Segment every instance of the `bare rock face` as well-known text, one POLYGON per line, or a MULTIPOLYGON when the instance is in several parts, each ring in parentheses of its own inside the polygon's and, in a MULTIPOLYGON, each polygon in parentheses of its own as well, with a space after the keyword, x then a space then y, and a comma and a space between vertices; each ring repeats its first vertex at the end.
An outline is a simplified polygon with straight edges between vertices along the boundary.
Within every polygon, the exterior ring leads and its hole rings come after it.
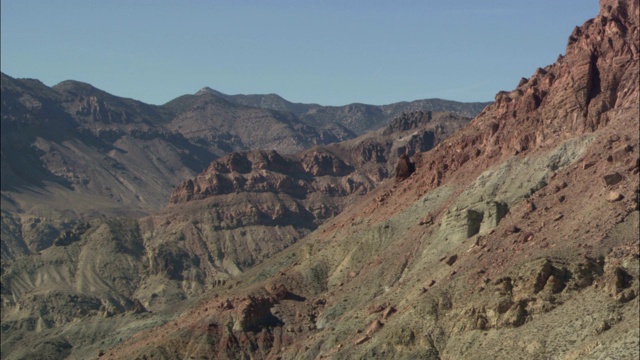
POLYGON ((404 113, 398 117, 393 120, 384 130, 383 134, 388 135, 394 133, 394 132, 410 130, 424 125, 430 122, 433 118, 433 113, 429 112, 417 111, 418 112, 404 113))
POLYGON ((396 181, 401 181, 407 178, 415 172, 415 163, 412 162, 406 154, 402 154, 398 159, 398 163, 396 167, 395 176, 396 181))
POLYGON ((315 152, 304 157, 301 161, 301 165, 304 170, 311 175, 316 176, 345 176, 352 172, 353 168, 345 163, 343 160, 333 155, 315 152))
POLYGON ((298 198, 304 198, 310 193, 321 192, 331 196, 344 196, 356 193, 361 194, 369 191, 389 174, 393 165, 389 160, 403 153, 410 155, 428 150, 466 123, 466 118, 447 113, 415 112, 395 120, 386 128, 378 132, 377 136, 366 136, 346 143, 316 148, 293 155, 284 156, 275 151, 260 151, 232 153, 211 163, 205 171, 193 179, 187 180, 177 187, 171 196, 170 203, 175 204, 207 198, 211 196, 241 192, 264 192, 285 193, 298 198))
MULTIPOLYGON (((175 189, 170 199, 170 203, 177 204, 240 192, 285 194, 299 201, 304 208, 322 208, 321 204, 312 205, 305 203, 319 198, 314 194, 323 194, 325 199, 338 198, 365 194, 388 176, 393 153, 426 151, 452 131, 465 122, 464 118, 448 114, 419 113, 403 116, 415 119, 430 119, 426 121, 414 121, 405 126, 405 120, 399 119, 381 132, 378 137, 367 136, 353 143, 337 144, 323 148, 319 147, 294 155, 283 156, 275 151, 261 151, 233 153, 215 161, 201 174, 184 182, 175 189)), ((406 158, 404 162, 405 169, 402 176, 408 176, 416 167, 406 158)), ((324 206, 337 209, 341 206, 328 199, 324 206)))
POLYGON ((241 300, 234 308, 234 313, 236 314, 236 318, 233 329, 237 331, 245 331, 243 332, 259 330, 261 327, 276 326, 281 323, 271 312, 271 308, 274 304, 274 299, 267 297, 261 297, 249 296, 241 300))
POLYGON ((194 179, 189 179, 176 188, 170 198, 170 203, 177 203, 205 198, 210 196, 234 193, 239 191, 256 192, 281 192, 301 196, 306 191, 297 187, 297 180, 304 178, 306 174, 299 163, 286 159, 274 151, 257 151, 259 152, 232 153, 212 163, 205 172, 194 179))

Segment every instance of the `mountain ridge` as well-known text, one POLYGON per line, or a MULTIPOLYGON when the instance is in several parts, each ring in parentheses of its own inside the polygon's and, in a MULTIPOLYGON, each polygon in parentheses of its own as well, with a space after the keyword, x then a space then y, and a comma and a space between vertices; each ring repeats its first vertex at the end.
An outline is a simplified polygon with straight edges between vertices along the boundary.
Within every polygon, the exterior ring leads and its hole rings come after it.
POLYGON ((236 104, 211 93, 181 96, 162 106, 151 105, 135 100, 115 96, 86 83, 69 80, 50 87, 35 79, 19 80, 2 73, 2 182, 3 239, 9 239, 21 251, 3 251, 3 260, 6 254, 25 254, 51 245, 58 233, 71 230, 78 221, 104 216, 145 215, 162 208, 176 185, 206 168, 213 160, 230 152, 260 149, 274 149, 284 154, 355 137, 354 132, 334 122, 317 128, 302 122, 293 113, 236 104))
MULTIPOLYGON (((338 147, 358 143, 353 153, 373 164, 381 153, 388 162, 404 144, 381 151, 365 137, 301 152, 299 183, 281 182, 294 156, 261 151, 233 153, 214 161, 207 170, 181 184, 173 195, 174 202, 160 213, 135 221, 127 218, 100 220, 78 225, 55 241, 56 245, 2 268, 3 358, 25 358, 43 354, 53 357, 154 358, 292 358, 307 359, 330 358, 449 359, 472 358, 637 358, 640 346, 638 281, 640 277, 640 178, 639 100, 639 2, 601 0, 599 15, 576 29, 569 38, 566 54, 522 81, 513 91, 503 92, 469 124, 426 151, 414 154, 415 172, 406 177, 385 180, 363 196, 345 204, 340 213, 314 228, 298 232, 291 222, 311 220, 309 208, 294 200, 314 200, 312 192, 303 192, 308 173, 316 172, 318 181, 349 188, 349 182, 335 182, 336 175, 352 174, 355 163, 338 159, 338 147), (225 217, 219 206, 236 202, 238 213, 225 217), (290 198, 277 199, 278 191, 262 191, 280 184, 290 198), (229 230, 213 242, 208 236, 218 230, 229 230), (271 215, 290 222, 280 227, 271 215), (273 231, 265 235, 265 222, 273 231)), ((402 115, 384 131, 395 141, 417 139, 428 145, 430 136, 420 136, 415 130, 430 122, 428 113, 402 115)))

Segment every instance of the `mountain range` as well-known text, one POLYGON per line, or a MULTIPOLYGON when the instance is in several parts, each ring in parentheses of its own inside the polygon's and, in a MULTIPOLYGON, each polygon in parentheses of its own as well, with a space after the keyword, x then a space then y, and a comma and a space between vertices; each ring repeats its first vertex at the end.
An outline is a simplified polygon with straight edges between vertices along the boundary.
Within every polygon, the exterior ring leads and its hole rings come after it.
MULTIPOLYGON (((357 137, 354 130, 340 124, 349 122, 355 128, 372 130, 391 120, 395 113, 390 113, 372 123, 363 122, 363 112, 347 110, 350 106, 331 108, 339 110, 334 117, 325 117, 326 121, 310 125, 286 108, 279 110, 269 109, 273 102, 259 100, 275 97, 292 109, 299 105, 321 111, 326 108, 318 105, 292 104, 274 95, 252 95, 256 106, 242 104, 232 99, 242 99, 247 96, 228 96, 209 89, 179 97, 161 106, 150 105, 112 95, 81 82, 67 80, 50 88, 36 80, 18 79, 2 74, 2 182, 2 259, 9 259, 48 247, 62 231, 69 230, 78 222, 104 216, 144 216, 165 206, 175 186, 207 168, 212 161, 233 151, 271 150, 286 154, 357 137)), ((446 102, 455 112, 476 113, 483 104, 446 102)), ((413 103, 387 105, 397 109, 431 111, 432 104, 426 100, 422 107, 413 103)), ((361 105, 368 111, 385 107, 361 105)))
MULTIPOLYGON (((5 147, 5 127, 20 119, 24 158, 34 162, 50 158, 44 145, 57 144, 70 150, 80 142, 49 122, 75 127, 63 106, 22 95, 20 104, 28 109, 6 120, 3 77, 3 167, 2 358, 220 359, 549 359, 639 358, 640 354, 639 304, 640 250, 640 27, 639 1, 601 0, 599 15, 573 30, 564 55, 520 81, 515 90, 502 92, 472 120, 456 114, 423 110, 406 110, 384 126, 351 139, 300 150, 243 149, 223 155, 214 152, 240 142, 213 137, 224 132, 242 137, 232 125, 222 124, 216 133, 207 131, 214 125, 194 126, 190 120, 200 114, 234 113, 241 119, 246 108, 240 101, 286 106, 277 96, 222 98, 210 89, 174 100, 173 105, 154 108, 158 113, 167 112, 173 120, 161 124, 170 134, 181 134, 185 144, 216 158, 176 182, 166 206, 144 214, 107 214, 43 226, 57 209, 36 219, 35 211, 43 211, 42 200, 54 185, 68 190, 74 178, 63 172, 15 170, 11 164, 5 191, 5 159, 19 158, 5 147), (27 179, 38 186, 39 194, 27 194, 16 179, 27 179), (45 244, 34 230, 62 229, 45 244), (19 234, 32 235, 30 246, 20 253, 19 234), (34 136, 35 129, 49 127, 48 137, 34 136), (35 220, 27 222, 26 204, 35 204, 28 214, 35 220), (212 105, 224 100, 223 111, 212 105)), ((315 105, 272 116, 296 129, 322 129, 310 120, 301 120, 315 105)), ((132 115, 101 105, 78 111, 120 123, 132 115)), ((359 129, 346 120, 327 131, 344 128, 357 135, 359 129)), ((152 125, 151 118, 134 123, 128 130, 152 125)), ((99 124, 90 134, 117 127, 99 124)), ((271 144, 293 146, 282 137, 271 144)))

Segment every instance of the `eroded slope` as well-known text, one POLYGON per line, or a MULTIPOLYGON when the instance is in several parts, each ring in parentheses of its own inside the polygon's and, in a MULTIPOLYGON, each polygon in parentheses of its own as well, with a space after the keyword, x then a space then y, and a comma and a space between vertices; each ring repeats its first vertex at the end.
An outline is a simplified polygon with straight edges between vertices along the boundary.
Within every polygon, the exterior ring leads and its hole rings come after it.
POLYGON ((138 357, 182 358, 187 356, 210 358, 449 358, 634 358, 638 356, 638 185, 638 19, 638 2, 602 1, 600 15, 574 31, 565 54, 556 64, 540 70, 511 93, 500 93, 495 103, 463 130, 421 157, 415 174, 399 184, 387 183, 296 244, 239 277, 230 287, 214 291, 200 304, 168 324, 106 352, 107 358, 138 357))

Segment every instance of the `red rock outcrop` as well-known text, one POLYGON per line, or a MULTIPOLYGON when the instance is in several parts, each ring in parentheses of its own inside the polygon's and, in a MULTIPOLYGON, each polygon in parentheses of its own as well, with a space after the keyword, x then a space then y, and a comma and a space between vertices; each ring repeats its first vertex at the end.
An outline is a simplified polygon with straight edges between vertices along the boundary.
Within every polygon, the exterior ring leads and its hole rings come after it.
POLYGON ((483 110, 462 133, 457 134, 442 144, 426 158, 417 157, 417 167, 429 169, 427 188, 438 186, 448 175, 471 159, 480 158, 473 162, 482 167, 508 157, 557 144, 563 140, 577 135, 595 131, 604 126, 622 109, 637 108, 638 100, 638 70, 640 35, 638 27, 639 14, 637 1, 611 1, 602 0, 600 15, 575 28, 569 39, 565 55, 558 57, 556 63, 539 69, 528 79, 523 78, 513 91, 502 91, 497 94, 494 103, 483 110))
POLYGON ((396 181, 401 181, 407 178, 415 172, 415 164, 410 160, 408 155, 403 154, 399 157, 395 172, 395 177, 396 181))
POLYGON ((377 136, 366 136, 348 143, 315 148, 295 155, 283 156, 275 151, 259 151, 232 153, 211 163, 207 169, 193 179, 189 179, 178 186, 170 197, 170 203, 175 204, 204 199, 212 196, 242 192, 260 192, 283 193, 301 199, 312 193, 320 192, 331 197, 366 193, 387 177, 393 167, 396 156, 405 153, 409 155, 430 149, 465 123, 465 118, 447 113, 417 112, 403 115, 394 121, 386 128, 378 132, 377 136))

